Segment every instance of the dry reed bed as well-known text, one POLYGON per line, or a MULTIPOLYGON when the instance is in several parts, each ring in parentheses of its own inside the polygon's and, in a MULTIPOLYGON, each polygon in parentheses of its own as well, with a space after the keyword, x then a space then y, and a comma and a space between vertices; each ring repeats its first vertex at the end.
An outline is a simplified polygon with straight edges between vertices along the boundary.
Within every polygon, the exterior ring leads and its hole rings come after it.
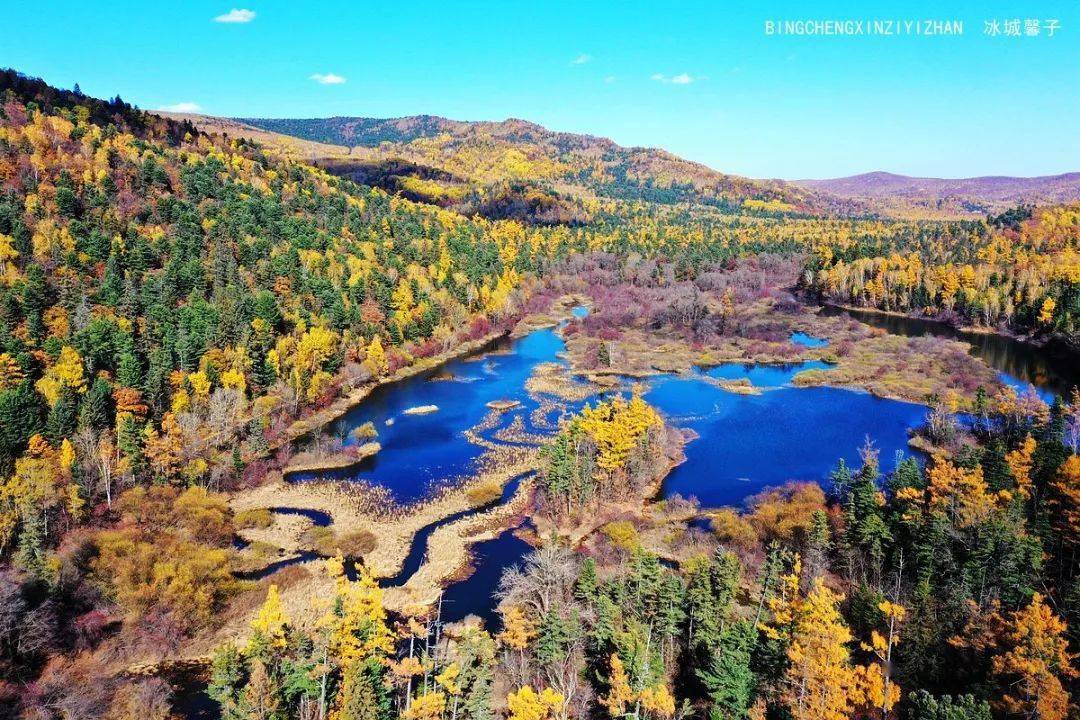
POLYGON ((566 401, 580 401, 588 398, 598 393, 603 388, 590 382, 577 381, 568 374, 566 365, 555 362, 544 362, 536 365, 531 376, 526 381, 525 388, 531 395, 547 394, 566 401))
POLYGON ((495 439, 501 442, 510 443, 521 443, 539 446, 548 441, 548 436, 530 433, 525 428, 524 417, 518 414, 509 425, 498 430, 494 435, 495 439))
MULTIPOLYGON (((428 500, 414 505, 402 506, 387 500, 385 490, 357 483, 312 482, 290 483, 278 476, 258 487, 238 493, 231 502, 234 511, 275 507, 287 507, 325 512, 332 517, 331 530, 340 535, 365 531, 377 538, 375 548, 364 555, 363 561, 375 577, 391 576, 398 573, 417 531, 452 514, 477 507, 469 491, 474 487, 499 482, 503 487, 512 478, 537 467, 539 453, 533 448, 508 448, 499 446, 482 456, 479 471, 472 477, 452 487, 448 487, 428 500)), ((297 549, 300 541, 295 529, 289 524, 276 522, 260 534, 260 540, 284 549, 297 549)))
POLYGON ((423 564, 403 585, 387 589, 384 594, 384 604, 389 610, 399 611, 406 607, 432 605, 437 601, 445 582, 459 574, 470 561, 469 546, 475 543, 492 539, 513 525, 513 520, 524 512, 531 502, 535 482, 531 478, 522 481, 513 497, 508 501, 489 510, 465 517, 436 529, 428 539, 427 555, 423 564))
MULTIPOLYGON (((970 354, 970 346, 963 341, 931 337, 907 337, 890 334, 847 317, 825 316, 814 310, 791 314, 776 311, 770 301, 763 300, 741 309, 741 317, 750 324, 769 321, 772 335, 785 340, 767 340, 734 336, 713 336, 705 346, 694 346, 671 332, 660 334, 640 328, 622 328, 619 339, 607 341, 611 359, 611 367, 595 368, 597 339, 577 332, 567 337, 568 374, 590 377, 606 374, 640 377, 666 372, 686 372, 696 366, 707 367, 726 363, 791 364, 820 359, 833 365, 829 370, 805 370, 794 377, 795 386, 829 386, 861 389, 880 397, 922 403, 931 395, 943 397, 951 390, 969 398, 980 384, 991 393, 1002 386, 995 372, 982 360, 970 354), (814 348, 798 346, 785 339, 797 331, 829 341, 827 345, 814 348)), ((546 386, 559 386, 558 373, 553 367, 543 379, 546 386)), ((732 384, 723 388, 735 392, 745 392, 732 384)))
POLYGON ((238 536, 249 543, 248 547, 237 552, 239 563, 235 570, 250 571, 258 569, 260 563, 264 565, 277 558, 266 558, 259 548, 273 547, 283 554, 294 554, 303 549, 302 535, 313 526, 312 520, 300 515, 273 513, 273 522, 265 528, 255 527, 242 529, 237 532, 238 536))
POLYGON ((287 474, 301 472, 313 472, 322 470, 347 468, 377 454, 381 449, 380 443, 372 441, 336 452, 328 454, 322 454, 311 452, 302 452, 292 457, 283 472, 287 474))

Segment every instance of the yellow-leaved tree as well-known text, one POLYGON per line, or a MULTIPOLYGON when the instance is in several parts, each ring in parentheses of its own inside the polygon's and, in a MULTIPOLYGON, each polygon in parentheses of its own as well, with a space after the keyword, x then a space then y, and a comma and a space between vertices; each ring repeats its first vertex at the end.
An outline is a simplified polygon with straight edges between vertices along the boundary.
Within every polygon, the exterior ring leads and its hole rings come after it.
POLYGON ((525 685, 516 692, 509 693, 507 699, 509 714, 508 720, 548 720, 564 706, 565 699, 561 694, 549 688, 544 689, 538 693, 529 685, 525 685))
POLYGON ((340 670, 342 679, 329 720, 350 720, 375 698, 373 684, 383 682, 379 677, 394 649, 394 636, 387 624, 387 615, 382 603, 382 591, 365 566, 359 565, 357 581, 351 581, 345 576, 343 560, 339 557, 326 562, 328 571, 334 581, 336 589, 329 611, 320 619, 319 624, 327 639, 327 654, 340 670))
POLYGON ((1029 605, 1013 613, 1006 627, 1004 640, 1007 649, 992 659, 992 670, 1006 689, 1001 699, 1001 705, 1010 714, 1040 720, 1065 720, 1069 715, 1070 697, 1063 682, 1077 676, 1065 636, 1066 623, 1055 615, 1040 594, 1035 593, 1029 605))
POLYGON ((365 361, 365 365, 374 376, 379 377, 387 373, 389 366, 385 351, 379 336, 375 335, 372 339, 367 348, 367 355, 365 361))
POLYGON ((87 383, 84 373, 83 362, 81 357, 75 349, 69 346, 63 346, 55 363, 46 370, 42 378, 34 385, 50 405, 55 404, 62 394, 66 391, 72 391, 80 394, 86 391, 87 383))
POLYGON ((837 608, 842 597, 828 588, 820 577, 814 580, 809 592, 803 593, 799 585, 801 565, 797 557, 793 571, 781 579, 780 593, 768 602, 774 618, 763 629, 768 636, 787 644, 787 656, 790 663, 784 678, 781 699, 795 720, 848 720, 853 712, 864 700, 859 671, 852 665, 848 646, 853 637, 837 608))
POLYGON ((893 651, 900 640, 900 626, 906 616, 906 609, 898 603, 885 600, 877 605, 885 620, 886 630, 884 634, 874 629, 871 633, 871 643, 862 645, 864 650, 871 653, 878 661, 860 669, 867 704, 879 709, 884 720, 901 697, 901 687, 892 679, 893 651))
POLYGON ((284 611, 277 584, 272 584, 269 589, 267 596, 256 617, 251 623, 253 634, 248 646, 250 655, 252 648, 264 643, 273 649, 284 649, 287 644, 287 635, 288 618, 284 611))

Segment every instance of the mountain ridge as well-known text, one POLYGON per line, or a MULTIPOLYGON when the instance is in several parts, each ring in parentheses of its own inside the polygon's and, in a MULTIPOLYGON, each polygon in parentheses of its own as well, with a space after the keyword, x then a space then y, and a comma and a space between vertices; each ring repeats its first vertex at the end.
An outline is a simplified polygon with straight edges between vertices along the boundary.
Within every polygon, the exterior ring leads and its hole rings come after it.
POLYGON ((1080 197, 1080 171, 1030 177, 1003 175, 990 175, 956 178, 942 178, 911 176, 881 170, 836 178, 792 180, 793 184, 845 198, 864 201, 890 202, 894 206, 899 202, 906 202, 917 207, 941 210, 955 209, 975 215, 1002 211, 1007 207, 1022 204, 1053 204, 1074 201, 1080 197))
MULTIPOLYGON (((302 119, 276 118, 235 118, 229 120, 264 131, 346 148, 347 155, 376 154, 437 168, 480 185, 502 182, 543 182, 572 187, 577 192, 621 200, 640 200, 670 204, 691 201, 725 208, 820 214, 850 213, 856 204, 842 201, 778 180, 749 178, 719 171, 658 148, 622 146, 610 138, 587 134, 551 130, 532 121, 516 118, 494 121, 453 120, 435 115, 417 115, 383 119, 354 116, 302 119)), ((337 165, 333 171, 347 174, 349 169, 337 165)))
POLYGON ((723 210, 824 215, 869 215, 937 219, 975 219, 999 213, 1021 204, 1055 204, 1080 200, 1080 172, 1031 177, 1000 175, 948 179, 911 176, 880 170, 837 178, 809 179, 752 178, 724 172, 660 148, 622 145, 609 138, 591 134, 552 130, 530 120, 512 117, 501 120, 456 120, 430 113, 387 118, 341 115, 322 118, 216 118, 212 116, 186 116, 209 129, 289 144, 328 171, 423 202, 460 207, 465 196, 492 192, 498 205, 542 205, 558 222, 580 217, 580 210, 567 208, 571 198, 596 197, 667 204, 694 203, 718 206, 723 210))

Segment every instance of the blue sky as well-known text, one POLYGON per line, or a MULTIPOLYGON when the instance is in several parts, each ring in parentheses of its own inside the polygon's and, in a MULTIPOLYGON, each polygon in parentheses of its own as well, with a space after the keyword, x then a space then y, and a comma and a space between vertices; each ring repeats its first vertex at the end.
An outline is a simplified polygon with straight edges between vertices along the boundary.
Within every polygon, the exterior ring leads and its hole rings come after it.
POLYGON ((657 146, 724 171, 756 177, 829 177, 881 169, 908 174, 953 177, 987 174, 1038 175, 1080 170, 1080 4, 1072 0, 1033 2, 724 2, 428 2, 424 1, 268 2, 261 0, 146 2, 20 1, 6 9, 0 63, 97 96, 117 95, 148 109, 191 103, 209 115, 307 117, 350 115, 385 117, 426 113, 461 119, 526 118, 554 129, 605 135, 625 145, 657 146), (962 37, 777 37, 764 34, 765 19, 877 19, 962 19, 962 37), (1040 19, 1041 34, 1034 37, 985 36, 984 21, 1040 19), (1059 22, 1053 38, 1043 29, 1050 18, 1059 22))

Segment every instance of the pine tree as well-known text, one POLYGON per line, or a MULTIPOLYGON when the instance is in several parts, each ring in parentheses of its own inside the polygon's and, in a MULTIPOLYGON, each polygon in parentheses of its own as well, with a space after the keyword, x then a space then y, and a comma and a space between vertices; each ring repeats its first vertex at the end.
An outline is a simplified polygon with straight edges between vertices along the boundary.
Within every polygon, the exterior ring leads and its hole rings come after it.
POLYGON ((336 702, 339 709, 334 716, 337 720, 386 720, 391 717, 391 698, 384 682, 385 668, 376 657, 370 656, 346 667, 341 688, 336 702))
POLYGON ((61 440, 74 434, 78 421, 78 402, 74 393, 70 391, 64 391, 50 409, 48 415, 46 423, 46 434, 54 444, 58 444, 61 440))
POLYGON ((992 720, 991 708, 986 701, 977 699, 972 695, 962 695, 955 697, 948 695, 935 697, 925 690, 921 689, 909 694, 909 701, 908 720, 992 720))
POLYGON ((742 720, 749 717, 749 712, 754 700, 756 680, 755 674, 751 668, 752 652, 757 635, 755 628, 746 621, 732 624, 722 632, 707 666, 695 672, 704 687, 709 704, 709 720, 742 720))
POLYGON ((224 646, 214 654, 211 665, 211 675, 207 691, 208 695, 220 704, 222 720, 241 720, 249 717, 249 711, 242 690, 247 678, 244 658, 236 646, 230 643, 224 646))
POLYGON ((111 389, 107 380, 99 376, 91 386, 80 405, 79 425, 92 430, 99 431, 112 426, 112 418, 111 414, 112 402, 111 389))
POLYGON ((598 587, 598 582, 596 564, 595 558, 587 557, 582 561, 574 588, 575 597, 580 601, 587 605, 592 605, 595 600, 598 587))

